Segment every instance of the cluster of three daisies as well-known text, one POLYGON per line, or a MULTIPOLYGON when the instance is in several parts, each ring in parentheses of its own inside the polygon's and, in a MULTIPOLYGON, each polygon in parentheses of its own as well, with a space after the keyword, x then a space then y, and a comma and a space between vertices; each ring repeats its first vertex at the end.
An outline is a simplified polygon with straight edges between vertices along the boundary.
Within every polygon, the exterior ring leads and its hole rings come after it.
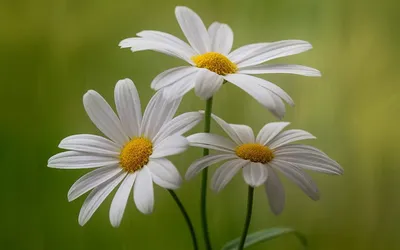
POLYGON ((290 143, 315 137, 306 131, 295 129, 283 131, 289 122, 274 122, 266 124, 256 137, 250 127, 245 125, 229 124, 219 117, 212 115, 213 120, 223 129, 230 138, 208 133, 200 133, 184 137, 183 135, 199 123, 203 118, 203 112, 190 112, 174 117, 183 95, 194 88, 196 95, 204 99, 210 98, 222 85, 224 81, 232 83, 254 97, 261 104, 279 118, 283 117, 286 109, 281 99, 293 105, 292 99, 281 88, 263 79, 255 77, 248 74, 279 73, 287 73, 311 76, 320 76, 319 71, 308 67, 296 65, 269 65, 261 63, 276 58, 300 53, 312 48, 308 42, 294 40, 246 45, 231 52, 234 34, 228 25, 215 22, 207 30, 198 15, 186 7, 176 7, 176 16, 179 24, 191 46, 179 39, 169 34, 157 31, 143 31, 138 33, 138 37, 126 39, 120 43, 120 47, 129 47, 132 51, 153 50, 180 58, 188 62, 191 66, 173 68, 158 75, 151 84, 152 88, 158 91, 150 100, 143 114, 137 89, 132 81, 128 79, 121 80, 116 84, 114 98, 118 116, 103 97, 93 90, 88 91, 84 96, 83 101, 86 112, 94 124, 109 139, 95 135, 83 134, 70 136, 62 140, 59 147, 68 151, 57 154, 48 160, 48 167, 68 169, 97 168, 76 181, 68 192, 68 199, 71 201, 90 191, 81 209, 79 216, 79 224, 84 225, 110 193, 119 185, 111 204, 109 215, 111 224, 116 227, 120 225, 129 196, 133 188, 133 198, 137 208, 143 213, 152 213, 154 204, 153 182, 166 189, 175 189, 181 186, 182 179, 177 169, 166 157, 181 153, 191 146, 207 148, 218 152, 198 159, 186 171, 186 179, 190 179, 210 165, 225 161, 216 171, 212 179, 212 188, 218 192, 225 187, 237 172, 242 170, 244 181, 253 188, 264 184, 272 212, 278 214, 283 210, 285 199, 284 190, 276 171, 282 173, 298 185, 308 196, 317 201, 319 197, 317 188, 312 179, 302 170, 306 169, 331 174, 342 174, 342 168, 322 151, 310 146, 290 143))

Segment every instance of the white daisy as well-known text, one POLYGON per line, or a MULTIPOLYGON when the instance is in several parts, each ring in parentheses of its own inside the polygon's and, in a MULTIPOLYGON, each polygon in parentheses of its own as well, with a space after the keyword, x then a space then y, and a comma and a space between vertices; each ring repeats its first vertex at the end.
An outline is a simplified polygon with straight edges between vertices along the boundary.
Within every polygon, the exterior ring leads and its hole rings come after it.
POLYGON ((274 122, 266 124, 255 138, 252 128, 245 125, 228 124, 219 117, 212 115, 214 119, 229 136, 233 140, 229 140, 224 137, 218 135, 203 133, 195 134, 188 137, 191 146, 206 148, 215 150, 221 152, 218 154, 210 155, 203 157, 191 164, 186 174, 186 179, 191 179, 205 168, 218 162, 225 161, 216 171, 212 179, 212 187, 215 191, 219 191, 223 189, 238 171, 242 169, 243 176, 246 183, 252 187, 256 187, 264 184, 271 209, 275 214, 279 214, 283 210, 285 201, 285 196, 284 189, 275 171, 278 170, 295 183, 313 200, 319 200, 318 190, 313 180, 302 170, 305 169, 330 174, 339 175, 343 173, 343 169, 335 161, 331 159, 323 152, 311 146, 299 144, 289 144, 293 142, 306 139, 315 139, 315 137, 306 131, 296 129, 288 130, 281 132, 289 123, 285 122, 274 122))
POLYGON ((74 169, 97 168, 97 169, 83 176, 73 184, 68 193, 68 200, 71 201, 91 190, 80 211, 79 218, 80 225, 84 225, 91 217, 100 205, 119 183, 121 184, 113 199, 109 213, 111 223, 114 227, 118 227, 121 221, 131 189, 133 188, 133 198, 137 207, 142 213, 147 214, 152 212, 154 203, 153 182, 166 189, 177 189, 181 184, 181 176, 173 164, 164 157, 179 154, 188 148, 188 140, 181 135, 189 130, 201 121, 203 115, 199 112, 188 112, 173 118, 181 99, 179 98, 172 102, 167 102, 160 92, 154 95, 147 106, 142 119, 141 105, 138 93, 134 84, 129 78, 117 82, 115 89, 115 101, 118 117, 101 95, 91 89, 83 96, 83 101, 86 112, 92 121, 109 139, 97 135, 83 134, 70 136, 62 140, 59 147, 68 151, 57 154, 51 157, 48 162, 48 167, 64 169, 74 169))
POLYGON ((309 76, 320 76, 320 72, 312 68, 298 65, 282 64, 261 64, 273 59, 301 53, 312 48, 311 44, 305 41, 297 40, 287 40, 269 43, 259 43, 243 46, 231 52, 233 41, 233 33, 230 27, 226 24, 214 22, 207 30, 200 17, 189 8, 178 6, 175 10, 177 20, 190 45, 178 38, 170 34, 158 31, 147 30, 137 33, 138 37, 128 38, 120 42, 119 46, 123 48, 130 48, 133 52, 145 50, 152 50, 185 60, 191 66, 184 66, 170 69, 158 75, 150 85, 155 90, 164 89, 164 95, 170 99, 182 96, 193 88, 198 96, 204 99, 210 98, 222 85, 224 81, 230 82, 254 97, 257 101, 274 113, 277 117, 282 118, 285 112, 285 106, 281 99, 294 106, 293 101, 287 93, 273 83, 250 75, 273 73, 285 73, 309 76))

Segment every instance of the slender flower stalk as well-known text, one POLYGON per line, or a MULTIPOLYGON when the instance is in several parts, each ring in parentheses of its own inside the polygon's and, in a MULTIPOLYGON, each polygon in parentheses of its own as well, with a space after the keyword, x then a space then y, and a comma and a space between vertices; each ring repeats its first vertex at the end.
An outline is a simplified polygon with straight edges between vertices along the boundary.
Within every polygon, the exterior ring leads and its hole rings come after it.
MULTIPOLYGON (((203 234, 203 236, 207 250, 211 250, 212 248, 208 230, 207 216, 206 205, 207 187, 208 173, 208 168, 204 168, 202 172, 201 196, 201 219, 203 234)), ((211 122, 212 107, 213 101, 213 96, 206 101, 206 107, 204 121, 205 119, 204 130, 205 134, 210 132, 211 122)), ((205 156, 209 155, 209 150, 208 148, 204 148, 203 152, 203 156, 205 156)))
POLYGON ((198 250, 198 245, 195 231, 193 225, 187 212, 182 203, 176 194, 173 190, 168 189, 169 192, 179 208, 187 224, 191 235, 193 247, 194 250, 198 250))
POLYGON ((245 221, 243 231, 238 248, 238 250, 240 250, 244 249, 245 242, 247 235, 249 227, 251 221, 252 211, 253 201, 254 191, 254 187, 250 186, 248 188, 248 196, 247 209, 245 221))

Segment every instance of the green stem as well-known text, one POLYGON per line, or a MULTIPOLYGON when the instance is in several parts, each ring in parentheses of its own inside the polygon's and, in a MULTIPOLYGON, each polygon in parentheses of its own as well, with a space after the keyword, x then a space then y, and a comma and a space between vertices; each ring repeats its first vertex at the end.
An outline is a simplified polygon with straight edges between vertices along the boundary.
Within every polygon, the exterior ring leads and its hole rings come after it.
POLYGON ((253 200, 254 192, 254 188, 250 186, 249 185, 248 191, 248 195, 247 210, 245 222, 242 235, 240 241, 240 243, 238 247, 238 250, 243 250, 249 227, 251 219, 252 213, 253 200))
MULTIPOLYGON (((208 168, 204 168, 202 172, 201 194, 201 218, 203 234, 205 245, 207 250, 211 250, 212 248, 208 230, 207 216, 206 205, 207 187, 208 173, 208 168)), ((212 107, 213 99, 211 96, 206 102, 205 119, 204 130, 205 134, 210 132, 211 123, 211 119, 212 107)), ((203 156, 205 156, 209 154, 209 149, 204 149, 203 152, 203 156)))
POLYGON ((168 189, 169 192, 174 200, 178 206, 186 222, 190 232, 193 244, 193 248, 194 250, 198 250, 198 245, 194 228, 189 216, 182 203, 174 191, 168 189))

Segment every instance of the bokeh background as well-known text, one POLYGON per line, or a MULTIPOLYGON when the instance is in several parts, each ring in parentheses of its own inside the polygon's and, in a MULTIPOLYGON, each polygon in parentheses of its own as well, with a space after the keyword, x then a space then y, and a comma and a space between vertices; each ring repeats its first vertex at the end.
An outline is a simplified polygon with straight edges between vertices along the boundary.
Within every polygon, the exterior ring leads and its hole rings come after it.
MULTIPOLYGON (((149 86, 152 79, 164 70, 185 62, 154 52, 132 53, 117 46, 119 41, 145 29, 161 30, 184 38, 174 17, 174 7, 179 4, 189 6, 199 14, 207 25, 216 20, 230 24, 235 33, 234 48, 250 43, 291 39, 309 40, 315 48, 311 51, 279 60, 281 62, 303 64, 320 69, 323 74, 322 79, 290 75, 269 75, 263 76, 285 89, 295 100, 296 108, 288 107, 285 120, 292 122, 291 127, 305 129, 316 135, 319 139, 310 143, 320 148, 341 164, 345 170, 344 176, 330 176, 312 173, 321 191, 321 200, 313 203, 294 184, 284 181, 287 192, 287 207, 279 217, 270 212, 263 188, 256 189, 254 215, 250 230, 254 231, 274 226, 290 226, 304 233, 310 241, 310 249, 400 249, 400 196, 399 111, 400 75, 398 65, 400 56, 399 3, 395 0, 368 1, 360 0, 292 0, 270 1, 211 0, 195 1, 135 0, 121 1, 33 0, 11 1, 0 1, 0 105, 1 113, 0 124, 1 206, 0 249, 191 249, 191 241, 182 217, 166 190, 155 188, 156 204, 154 214, 147 216, 140 214, 130 199, 122 224, 118 229, 111 228, 108 218, 110 196, 85 227, 78 226, 77 217, 85 197, 68 204, 66 194, 73 182, 87 171, 66 171, 46 168, 47 158, 60 151, 57 147, 60 140, 68 135, 80 133, 99 133, 83 111, 82 96, 88 89, 95 89, 113 103, 113 88, 118 79, 129 77, 136 83, 143 103, 147 103, 153 93, 149 86)), ((219 249, 227 241, 240 236, 245 212, 246 186, 238 175, 220 194, 209 192, 209 223, 214 248, 219 249)), ((252 126, 257 132, 266 122, 276 120, 252 98, 234 86, 227 83, 216 95, 214 112, 231 123, 243 123, 252 126)), ((199 191, 200 177, 185 183, 178 193, 194 220, 200 242, 199 191)), ((302 249, 295 237, 287 235, 251 249, 302 249)), ((202 154, 200 149, 192 148, 184 155, 172 158, 183 175, 190 163, 202 154)), ((179 112, 204 109, 204 103, 190 93, 184 99, 179 112)), ((214 132, 221 132, 217 127, 212 126, 214 132)), ((201 125, 194 130, 201 131, 201 125)))

